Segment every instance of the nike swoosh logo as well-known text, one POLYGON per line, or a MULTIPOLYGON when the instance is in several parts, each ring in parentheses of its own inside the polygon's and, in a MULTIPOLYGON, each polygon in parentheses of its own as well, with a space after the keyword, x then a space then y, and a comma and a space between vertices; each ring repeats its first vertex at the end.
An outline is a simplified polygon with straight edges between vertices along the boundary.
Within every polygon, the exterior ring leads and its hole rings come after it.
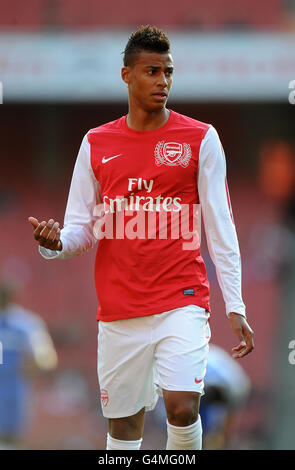
POLYGON ((102 159, 102 163, 105 163, 109 161, 122 155, 123 154, 119 154, 108 158, 104 157, 102 159))
POLYGON ((196 384, 201 383, 203 379, 199 380, 198 381, 196 377, 195 379, 195 382, 196 384))

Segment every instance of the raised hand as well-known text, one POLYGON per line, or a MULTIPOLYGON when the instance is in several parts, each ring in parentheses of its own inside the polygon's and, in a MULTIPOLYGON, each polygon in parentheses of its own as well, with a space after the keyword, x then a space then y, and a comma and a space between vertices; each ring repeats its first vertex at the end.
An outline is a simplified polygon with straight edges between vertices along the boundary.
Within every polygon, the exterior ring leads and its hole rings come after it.
POLYGON ((47 222, 43 220, 40 224, 37 219, 33 217, 29 217, 28 220, 34 229, 34 237, 36 241, 38 241, 39 245, 43 247, 48 249, 62 251, 62 243, 60 240, 60 232, 59 223, 54 221, 54 219, 51 219, 47 222))

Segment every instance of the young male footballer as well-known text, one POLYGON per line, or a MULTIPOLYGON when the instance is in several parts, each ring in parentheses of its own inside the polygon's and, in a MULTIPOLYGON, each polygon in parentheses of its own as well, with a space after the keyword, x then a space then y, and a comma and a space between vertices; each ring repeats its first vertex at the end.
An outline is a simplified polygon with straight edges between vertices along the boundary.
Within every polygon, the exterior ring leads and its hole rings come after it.
POLYGON ((241 277, 240 254, 227 185, 225 156, 217 133, 212 125, 201 122, 168 109, 166 105, 172 84, 173 64, 169 41, 164 32, 152 26, 143 26, 130 36, 124 52, 124 65, 120 74, 128 88, 129 106, 128 115, 88 131, 82 141, 74 169, 62 230, 53 219, 39 223, 35 217, 29 217, 42 256, 48 259, 57 258, 64 259, 79 255, 93 247, 99 238, 95 266, 95 281, 98 299, 98 375, 103 415, 108 419, 107 450, 140 449, 143 433, 145 411, 155 407, 159 394, 163 395, 167 416, 167 449, 202 449, 202 428, 199 413, 200 398, 203 392, 210 336, 209 318, 211 312, 209 300, 209 285, 195 226, 201 207, 210 254, 215 265, 230 324, 240 342, 232 351, 233 357, 242 358, 254 348, 253 332, 246 320, 245 307, 241 295, 241 277))

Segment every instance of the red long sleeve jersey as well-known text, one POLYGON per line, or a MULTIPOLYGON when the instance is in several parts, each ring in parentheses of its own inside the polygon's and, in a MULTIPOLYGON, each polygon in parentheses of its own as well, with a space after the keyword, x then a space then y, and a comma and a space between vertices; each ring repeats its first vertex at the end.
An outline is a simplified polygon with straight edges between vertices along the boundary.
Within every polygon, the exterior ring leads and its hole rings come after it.
POLYGON ((97 319, 107 321, 156 314, 189 304, 195 304, 210 311, 209 286, 196 227, 200 227, 201 205, 209 251, 216 266, 217 275, 226 305, 226 314, 232 311, 245 315, 245 308, 241 296, 241 271, 239 250, 226 181, 226 167, 224 153, 217 133, 212 126, 172 111, 164 127, 151 131, 136 131, 128 128, 125 117, 90 130, 84 137, 74 169, 61 238, 63 249, 59 253, 40 247, 40 254, 46 258, 66 258, 78 255, 93 247, 99 238, 95 266, 95 281, 98 299, 97 319), (98 216, 100 205, 106 213, 103 218, 98 216))
POLYGON ((194 303, 210 311, 209 300, 209 287, 204 263, 200 253, 200 245, 193 249, 184 249, 185 236, 189 235, 188 230, 193 228, 193 220, 187 220, 193 217, 193 205, 199 203, 197 188, 198 157, 201 142, 208 129, 207 125, 172 112, 168 121, 164 126, 154 131, 140 132, 132 130, 126 126, 125 117, 89 131, 88 138, 91 151, 91 165, 95 176, 100 184, 104 208, 110 218, 114 218, 118 210, 125 211, 124 220, 118 222, 124 225, 124 238, 105 238, 100 239, 96 257, 95 278, 97 293, 100 303, 98 311, 98 318, 108 320, 150 315, 194 303), (133 226, 132 220, 139 211, 136 232, 145 238, 131 238, 132 230, 128 233, 128 224, 133 226), (171 232, 171 224, 178 229, 178 234, 171 232), (155 220, 151 216, 151 212, 156 215, 155 220))

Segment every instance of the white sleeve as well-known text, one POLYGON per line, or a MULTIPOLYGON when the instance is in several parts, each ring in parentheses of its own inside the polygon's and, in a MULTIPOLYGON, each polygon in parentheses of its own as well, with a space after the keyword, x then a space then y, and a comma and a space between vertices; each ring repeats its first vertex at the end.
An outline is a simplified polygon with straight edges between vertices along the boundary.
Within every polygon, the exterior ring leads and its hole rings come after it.
POLYGON ((74 257, 79 255, 93 247, 98 239, 94 236, 93 229, 95 222, 94 209, 101 200, 99 183, 93 173, 90 160, 90 146, 86 134, 83 139, 80 148, 75 165, 71 182, 64 220, 64 226, 61 230, 60 239, 62 243, 62 251, 55 251, 39 246, 39 251, 42 256, 47 259, 59 258, 62 259, 74 257))
POLYGON ((226 179, 226 161, 222 146, 217 132, 212 125, 208 130, 201 144, 199 157, 198 190, 203 217, 208 248, 211 258, 215 265, 218 281, 224 298, 226 309, 226 314, 233 312, 246 316, 245 310, 245 306, 242 299, 241 288, 241 261, 238 241, 232 213, 230 199, 226 179))

